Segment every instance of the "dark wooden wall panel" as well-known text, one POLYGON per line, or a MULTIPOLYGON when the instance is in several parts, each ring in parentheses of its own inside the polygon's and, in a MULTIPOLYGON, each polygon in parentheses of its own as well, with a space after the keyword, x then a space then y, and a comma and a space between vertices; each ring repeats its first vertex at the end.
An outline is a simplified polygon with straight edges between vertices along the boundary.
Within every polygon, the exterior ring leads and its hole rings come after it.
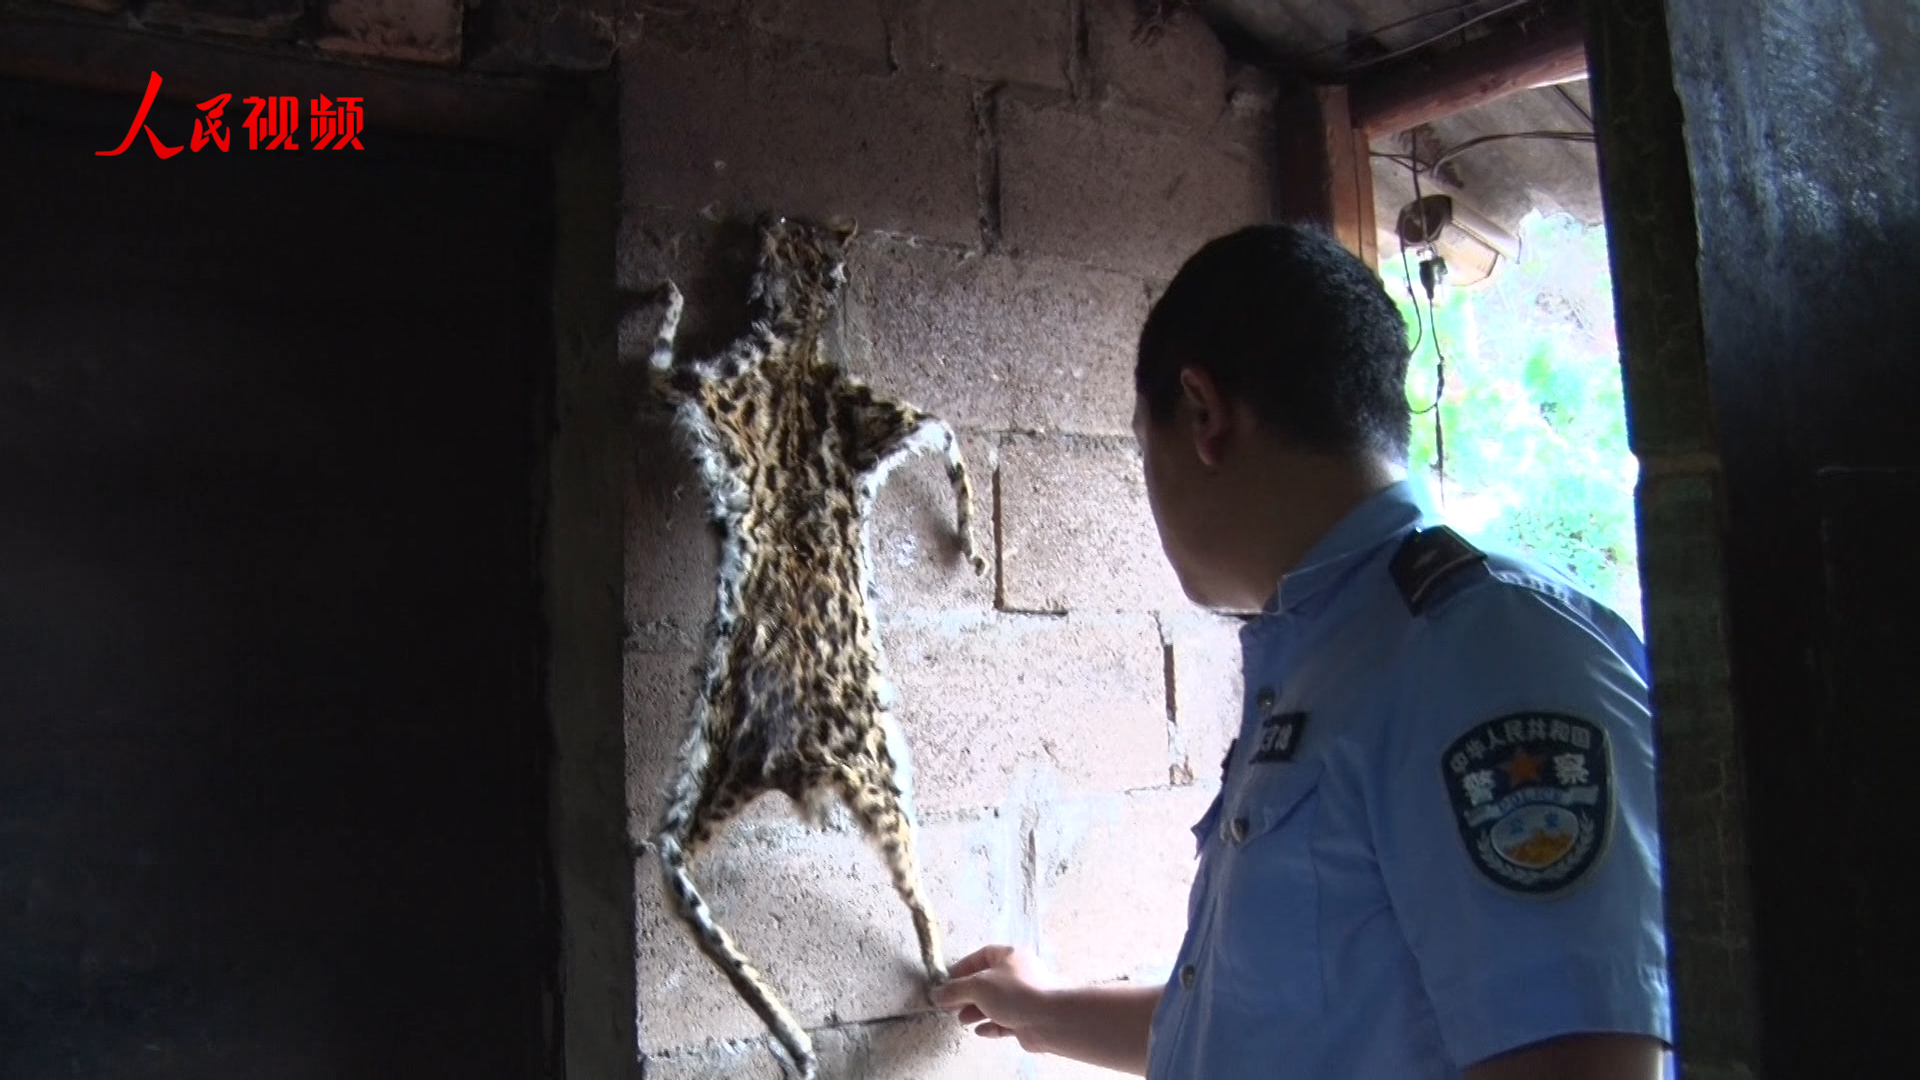
MULTIPOLYGON (((370 127, 362 153, 188 152, 163 162, 142 141, 119 158, 93 156, 122 138, 139 99, 0 82, 0 189, 0 887, 0 1077, 40 1077, 519 1078, 546 1075, 555 932, 548 894, 536 487, 550 365, 548 158, 370 127)), ((192 127, 192 106, 162 100, 150 122, 172 143, 192 127)))
POLYGON ((1668 0, 1674 82, 1682 104, 1699 238, 1700 309, 1725 481, 1729 635, 1751 795, 1751 845, 1765 1069, 1773 1076, 1874 1076, 1912 1071, 1898 1032, 1920 1006, 1915 935, 1886 922, 1889 889, 1915 847, 1904 827, 1911 801, 1891 777, 1920 752, 1920 707, 1908 671, 1920 644, 1912 616, 1912 485, 1903 477, 1920 465, 1914 409, 1920 390, 1920 25, 1909 0, 1844 0, 1816 5, 1776 0, 1668 0))

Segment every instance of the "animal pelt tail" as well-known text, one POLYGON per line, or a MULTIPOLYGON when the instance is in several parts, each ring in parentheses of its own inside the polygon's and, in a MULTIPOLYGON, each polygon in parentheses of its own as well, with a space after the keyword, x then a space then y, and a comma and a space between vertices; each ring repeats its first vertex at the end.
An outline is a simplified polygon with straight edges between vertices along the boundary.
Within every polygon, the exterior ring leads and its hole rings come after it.
POLYGON ((788 1062, 800 1080, 817 1080, 817 1064, 809 1037, 789 1010, 778 999, 761 974, 715 920, 685 868, 684 842, 689 832, 689 812, 675 813, 670 809, 665 827, 656 840, 656 849, 662 868, 664 883, 679 917, 689 928, 697 944, 784 1047, 788 1062))

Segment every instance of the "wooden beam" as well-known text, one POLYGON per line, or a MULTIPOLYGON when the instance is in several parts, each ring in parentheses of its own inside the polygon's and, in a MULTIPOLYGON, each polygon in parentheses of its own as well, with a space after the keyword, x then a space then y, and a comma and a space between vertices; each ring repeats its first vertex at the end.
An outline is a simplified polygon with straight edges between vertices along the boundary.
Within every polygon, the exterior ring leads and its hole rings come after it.
POLYGON ((1563 2, 1552 5, 1536 19, 1521 22, 1429 60, 1413 60, 1391 65, 1358 80, 1350 86, 1352 121, 1370 138, 1394 134, 1540 85, 1583 75, 1587 65, 1584 18, 1579 3, 1563 2))
POLYGON ((1323 226, 1369 265, 1377 268, 1378 239, 1375 224, 1375 203, 1368 144, 1350 122, 1347 88, 1334 86, 1302 87, 1283 96, 1276 111, 1275 212, 1284 220, 1309 222, 1323 226))

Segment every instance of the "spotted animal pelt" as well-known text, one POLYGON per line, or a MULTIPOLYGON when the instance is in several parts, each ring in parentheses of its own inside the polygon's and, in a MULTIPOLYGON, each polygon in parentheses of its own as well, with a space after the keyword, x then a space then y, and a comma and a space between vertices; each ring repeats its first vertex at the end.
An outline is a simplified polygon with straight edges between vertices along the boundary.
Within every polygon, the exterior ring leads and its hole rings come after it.
POLYGON ((880 396, 845 371, 823 348, 822 336, 847 281, 846 251, 854 226, 771 217, 760 222, 758 262, 749 290, 750 326, 719 354, 694 362, 676 362, 673 349, 684 302, 673 282, 662 285, 660 329, 650 357, 651 386, 668 407, 708 494, 721 549, 713 616, 696 699, 654 841, 668 895, 695 941, 774 1034, 793 1073, 812 1080, 818 1067, 807 1033, 715 918, 688 873, 688 863, 729 819, 762 793, 781 791, 811 820, 820 821, 834 800, 844 803, 883 855, 913 922, 927 979, 934 984, 947 978, 938 929, 921 890, 915 851, 916 824, 907 745, 897 723, 876 622, 868 527, 878 490, 890 470, 907 456, 926 449, 942 451, 955 497, 961 551, 978 574, 988 567, 973 543, 970 478, 953 430, 934 415, 880 396))

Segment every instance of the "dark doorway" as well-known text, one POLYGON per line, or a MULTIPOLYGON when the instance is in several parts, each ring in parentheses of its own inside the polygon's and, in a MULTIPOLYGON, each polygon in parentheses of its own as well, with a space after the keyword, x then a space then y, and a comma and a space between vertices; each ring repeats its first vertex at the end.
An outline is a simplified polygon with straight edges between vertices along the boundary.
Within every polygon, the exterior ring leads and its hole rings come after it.
MULTIPOLYGON (((546 1075, 556 931, 549 900, 536 485, 550 372, 551 182, 548 156, 368 129, 361 152, 247 150, 240 130, 231 149, 158 158, 144 137, 114 158, 139 101, 0 81, 0 812, 0 1076, 15 1077, 525 1078, 546 1075)), ((196 110, 161 99, 147 122, 170 145, 186 144, 196 110)))

